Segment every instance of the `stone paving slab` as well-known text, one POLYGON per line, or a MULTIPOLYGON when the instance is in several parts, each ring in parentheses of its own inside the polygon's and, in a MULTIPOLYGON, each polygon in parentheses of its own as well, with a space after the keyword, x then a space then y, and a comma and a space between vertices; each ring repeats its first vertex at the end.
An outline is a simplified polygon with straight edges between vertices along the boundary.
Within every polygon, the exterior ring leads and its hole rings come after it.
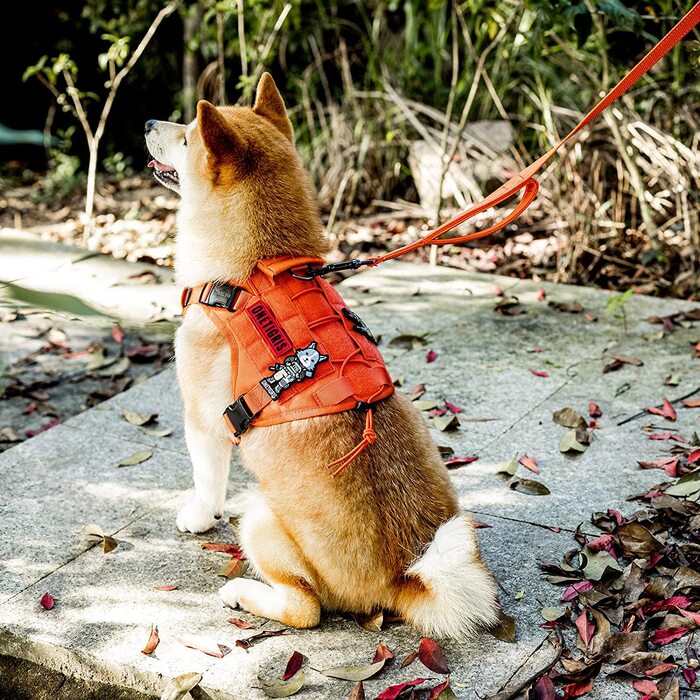
MULTIPOLYGON (((662 473, 637 470, 635 459, 659 457, 665 444, 647 440, 640 427, 652 423, 688 436, 700 427, 698 410, 680 410, 677 424, 646 417, 617 428, 616 421, 661 398, 687 393, 700 378, 690 343, 700 339, 699 326, 678 330, 660 340, 648 339, 660 329, 641 320, 647 316, 692 308, 688 303, 633 297, 628 303, 628 333, 604 312, 608 295, 602 292, 397 263, 357 275, 344 283, 345 295, 381 339, 393 377, 403 377, 405 389, 425 382, 426 398, 447 399, 464 407, 462 417, 495 421, 464 423, 456 433, 432 432, 439 444, 451 445, 457 454, 479 454, 480 460, 451 473, 462 503, 492 527, 478 530, 485 558, 504 587, 503 606, 518 622, 518 642, 512 646, 487 636, 464 642, 444 643, 458 697, 474 699, 495 691, 511 677, 524 679, 544 664, 552 653, 540 627, 540 606, 556 604, 561 591, 539 578, 536 557, 559 558, 573 544, 568 531, 552 532, 541 525, 570 528, 587 521, 592 511, 612 507, 633 510, 624 497, 661 479, 662 473), (575 461, 560 455, 556 444, 564 429, 551 423, 551 412, 568 404, 583 412, 591 399, 605 411, 593 446, 575 461), (513 492, 495 472, 496 466, 517 452, 537 455, 550 496, 534 497, 513 492), (528 314, 506 318, 493 312, 496 285, 518 296, 528 314), (599 321, 587 322, 582 315, 563 314, 536 300, 541 285, 550 299, 581 302, 599 321), (615 352, 639 357, 645 364, 602 375, 607 356, 615 352), (425 344, 414 349, 386 347, 395 335, 427 333, 425 344), (662 384, 669 372, 680 375, 679 387, 662 384), (428 365, 424 356, 428 347, 438 351, 438 360, 428 365), (533 377, 530 369, 548 369, 550 378, 533 377), (617 397, 614 392, 625 382, 631 386, 617 397), (549 347, 545 353, 529 353, 532 347, 549 347)), ((319 628, 267 639, 244 652, 234 641, 250 634, 225 622, 234 613, 262 625, 262 621, 225 608, 215 593, 223 580, 215 574, 223 555, 201 550, 198 543, 231 539, 225 518, 212 533, 200 536, 178 534, 173 520, 192 478, 182 433, 179 401, 172 368, 119 396, 3 454, 0 463, 4 491, 12 496, 0 503, 5 535, 0 542, 0 652, 40 663, 67 674, 118 685, 158 696, 167 678, 185 671, 200 670, 207 698, 262 698, 256 676, 279 674, 293 649, 308 655, 314 668, 369 661, 379 640, 396 649, 398 661, 417 645, 419 634, 404 626, 391 626, 378 636, 339 616, 326 617, 319 628), (159 424, 173 428, 172 436, 154 440, 120 418, 124 409, 159 414, 159 424), (81 543, 77 532, 86 522, 97 522, 121 542, 109 555, 81 543), (216 660, 177 643, 181 634, 206 634, 231 651, 216 660), (141 465, 118 469, 119 459, 153 445, 155 456, 141 465), (158 625, 162 642, 152 658, 141 654, 151 622, 158 625), (43 611, 37 601, 47 589, 57 598, 55 610, 43 611), (157 592, 153 585, 179 585, 175 592, 157 592)), ((309 682, 298 698, 346 698, 352 685, 309 671, 309 682)), ((369 698, 388 684, 428 673, 418 663, 402 671, 396 663, 366 685, 369 698)), ((635 698, 630 685, 600 677, 591 698, 635 698)), ((226 511, 233 513, 249 478, 234 463, 226 511)))

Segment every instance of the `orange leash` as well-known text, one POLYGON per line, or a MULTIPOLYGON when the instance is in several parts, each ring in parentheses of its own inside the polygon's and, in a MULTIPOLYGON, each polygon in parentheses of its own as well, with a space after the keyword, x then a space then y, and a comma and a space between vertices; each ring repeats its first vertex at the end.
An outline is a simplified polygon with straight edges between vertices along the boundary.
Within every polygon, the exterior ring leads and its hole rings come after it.
POLYGON ((569 133, 545 154, 514 176, 483 200, 437 228, 419 240, 368 262, 370 267, 429 245, 451 245, 478 239, 499 231, 519 217, 535 199, 538 191, 538 182, 532 178, 557 152, 566 143, 634 85, 692 29, 700 22, 700 2, 697 2, 688 12, 583 118, 569 133), (443 235, 479 213, 506 200, 524 188, 524 194, 518 206, 501 221, 483 230, 453 238, 437 240, 443 235))
POLYGON ((692 29, 700 22, 700 2, 697 2, 688 12, 583 118, 571 131, 550 150, 510 179, 484 199, 414 242, 376 258, 365 260, 353 259, 308 270, 307 276, 298 276, 305 280, 337 271, 355 269, 365 266, 373 267, 383 262, 427 246, 453 245, 485 237, 499 231, 519 217, 536 198, 539 185, 533 176, 575 135, 596 118, 609 106, 632 87, 692 29), (499 222, 483 230, 442 240, 442 236, 479 213, 501 203, 524 189, 522 199, 512 212, 499 222))

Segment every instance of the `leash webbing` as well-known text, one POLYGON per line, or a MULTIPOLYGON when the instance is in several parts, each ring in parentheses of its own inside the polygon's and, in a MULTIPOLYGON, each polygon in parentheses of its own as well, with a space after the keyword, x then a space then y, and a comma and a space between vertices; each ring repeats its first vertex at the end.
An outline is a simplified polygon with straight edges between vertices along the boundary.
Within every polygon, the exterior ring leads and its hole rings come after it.
POLYGON ((575 135, 595 119, 608 107, 632 87, 692 29, 700 22, 700 2, 697 2, 661 40, 594 106, 568 134, 547 152, 482 200, 416 241, 376 258, 365 260, 354 259, 309 270, 307 280, 334 271, 358 268, 364 266, 374 267, 382 262, 393 259, 420 248, 433 245, 453 245, 485 237, 498 231, 510 224, 522 214, 536 198, 539 186, 534 177, 553 156, 575 135), (521 201, 506 217, 485 229, 460 236, 444 239, 440 237, 474 216, 510 198, 520 190, 524 190, 521 201))

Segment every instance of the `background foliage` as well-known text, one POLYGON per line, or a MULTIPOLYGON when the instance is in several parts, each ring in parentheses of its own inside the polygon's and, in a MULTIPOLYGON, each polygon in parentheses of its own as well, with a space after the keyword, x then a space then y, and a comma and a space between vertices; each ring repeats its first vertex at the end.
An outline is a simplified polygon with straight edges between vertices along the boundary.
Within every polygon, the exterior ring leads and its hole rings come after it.
MULTIPOLYGON (((344 254, 357 247, 345 240, 343 222, 366 211, 378 200, 416 200, 414 174, 407 164, 411 144, 417 139, 433 139, 451 159, 488 160, 493 155, 483 148, 449 148, 461 134, 461 121, 504 119, 513 125, 517 139, 502 165, 505 173, 538 155, 570 128, 601 92, 612 84, 693 4, 688 0, 462 0, 197 0, 183 0, 176 15, 167 18, 120 91, 105 139, 101 170, 112 177, 142 170, 146 160, 141 127, 146 118, 190 119, 197 99, 249 103, 262 68, 270 70, 283 90, 296 127, 298 145, 318 186, 321 206, 344 254)), ((539 209, 523 228, 536 237, 548 237, 553 250, 542 266, 558 279, 623 286, 633 280, 652 284, 650 290, 694 294, 699 270, 698 197, 698 41, 691 35, 609 116, 584 133, 557 172, 546 175, 539 209), (600 255, 624 261, 605 272, 606 260, 600 255)), ((160 0, 59 0, 39 12, 30 3, 11 3, 8 27, 33 27, 0 46, 13 99, 0 105, 0 123, 19 129, 49 129, 57 139, 50 151, 47 181, 58 187, 73 187, 86 154, 71 115, 59 110, 52 116, 53 97, 34 79, 21 81, 25 68, 67 53, 77 66, 76 82, 91 112, 100 112, 108 51, 128 55, 165 3, 160 0)), ((8 158, 38 170, 45 165, 37 149, 4 148, 8 158)), ((504 177, 477 177, 477 187, 485 193, 504 177)), ((444 253, 454 265, 463 263, 448 250, 444 253)))

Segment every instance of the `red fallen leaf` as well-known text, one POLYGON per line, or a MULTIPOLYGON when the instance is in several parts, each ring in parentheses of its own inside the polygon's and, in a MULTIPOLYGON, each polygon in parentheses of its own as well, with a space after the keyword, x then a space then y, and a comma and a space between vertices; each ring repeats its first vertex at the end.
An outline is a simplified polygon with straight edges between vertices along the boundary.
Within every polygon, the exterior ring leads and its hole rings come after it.
POLYGON ((519 462, 522 466, 531 471, 535 473, 539 473, 539 469, 537 463, 537 457, 533 456, 524 455, 519 458, 519 462))
POLYGON ((691 399, 683 401, 682 405, 687 408, 700 408, 700 399, 691 399))
MULTIPOLYGON (((658 629, 654 631, 654 633, 648 637, 648 640, 653 643, 662 646, 666 645, 686 635, 690 630, 689 628, 681 627, 672 627, 670 628, 658 629)), ((681 613, 688 617, 687 611, 681 611, 681 613)))
POLYGON ((300 669, 303 664, 304 657, 299 651, 294 651, 289 659, 284 673, 282 677, 282 680, 286 681, 292 678, 300 669))
POLYGON ((632 683, 632 687, 638 692, 644 694, 650 694, 659 691, 656 685, 653 681, 647 680, 637 680, 632 683))
POLYGON ((680 614, 688 619, 692 620, 696 625, 700 626, 700 614, 698 613, 679 608, 680 614))
POLYGON ((541 353, 547 350, 543 347, 536 347, 529 350, 527 351, 530 353, 541 353))
POLYGON ((546 378, 550 376, 548 372, 544 370, 530 370, 531 374, 538 377, 542 377, 546 378))
POLYGON ((40 603, 45 610, 50 610, 55 606, 55 601, 53 597, 47 592, 40 598, 40 603))
POLYGON ((434 362, 437 358, 438 357, 438 353, 432 349, 429 349, 426 354, 426 363, 430 363, 434 362))
POLYGON ((394 656, 393 652, 382 642, 380 642, 377 647, 375 654, 372 661, 372 664, 376 663, 382 660, 392 659, 394 656))
POLYGON ((410 391, 409 396, 412 400, 418 399, 425 393, 426 389, 425 384, 421 384, 423 383, 417 385, 410 391))
POLYGON ((656 666, 650 669, 644 671, 644 675, 651 677, 659 676, 673 669, 677 668, 677 665, 672 663, 661 663, 656 666))
POLYGON ((155 360, 158 355, 158 346, 154 344, 149 344, 127 349, 125 353, 127 357, 136 361, 149 362, 155 360))
POLYGON ((539 301, 544 301, 546 298, 546 294, 544 289, 542 288, 538 288, 536 297, 538 302, 539 301))
POLYGON ((595 419, 591 419, 589 422, 589 429, 594 430, 599 428, 598 421, 595 419))
POLYGON ((694 347, 695 351, 695 356, 698 358, 700 358, 700 341, 697 343, 696 343, 694 347))
POLYGON ((607 509, 608 516, 614 517, 618 526, 624 524, 624 517, 620 511, 615 509, 607 509))
POLYGON ((672 439, 676 441, 684 443, 688 443, 687 439, 680 435, 669 432, 665 432, 663 433, 651 433, 647 434, 647 437, 652 440, 667 440, 672 439))
POLYGON ((167 592, 176 590, 179 587, 176 585, 163 585, 161 586, 154 586, 153 589, 159 591, 163 591, 167 592))
POLYGON ((672 405, 666 397, 663 397, 662 402, 662 408, 660 409, 654 406, 644 409, 649 413, 656 415, 660 415, 670 421, 674 421, 677 419, 677 415, 676 411, 672 405))
POLYGON ((404 668, 408 666, 414 662, 418 655, 418 651, 412 651, 404 660, 401 665, 401 668, 404 668))
POLYGON ((462 407, 452 403, 448 401, 445 401, 444 404, 446 409, 453 413, 454 414, 458 414, 462 412, 462 407))
POLYGON ((545 675, 539 678, 530 692, 530 696, 535 700, 556 700, 556 695, 554 685, 551 678, 549 676, 545 675))
POLYGON ((141 651, 145 655, 150 655, 157 647, 159 643, 159 638, 156 626, 152 624, 149 638, 145 646, 141 651))
POLYGON ((22 412, 23 415, 29 415, 34 413, 38 411, 38 405, 32 401, 22 412))
POLYGON ((41 426, 36 430, 29 430, 25 431, 26 436, 30 438, 35 436, 40 433, 44 432, 60 424, 61 420, 56 418, 41 426))
POLYGON ((678 476, 677 471, 679 460, 677 457, 672 457, 653 461, 638 461, 638 465, 643 469, 663 469, 669 477, 674 477, 678 476))
POLYGON ((224 655, 218 644, 206 638, 192 635, 185 635, 176 639, 185 646, 199 651, 210 656, 218 658, 222 658, 224 655))
POLYGON ((450 672, 444 654, 438 644, 431 638, 423 637, 420 642, 418 652, 418 658, 428 669, 434 672, 442 674, 449 674, 450 672))
POLYGON ((445 466, 449 469, 453 469, 475 462, 480 458, 477 456, 469 456, 467 457, 456 457, 448 459, 444 462, 445 466))
POLYGON ((561 532, 561 528, 556 526, 546 526, 548 530, 549 530, 554 533, 559 533, 561 532))
MULTIPOLYGON (((439 700, 441 693, 451 687, 450 684, 449 678, 443 682, 431 689, 430 693, 427 700, 439 700)), ((454 697, 454 695, 451 696, 454 697)))
POLYGON ((448 408, 445 407, 441 408, 437 408, 433 409, 428 412, 428 416, 432 418, 438 416, 442 416, 446 414, 447 413, 447 409, 448 408))
MULTIPOLYGON (((651 555, 648 562, 644 567, 645 570, 650 570, 654 568, 658 562, 662 560, 664 555, 658 552, 651 555)), ((663 492, 659 492, 659 495, 663 495, 663 492)))
POLYGON ((579 635, 585 647, 587 648, 595 630, 595 624, 588 618, 587 608, 583 611, 576 620, 575 625, 579 633, 579 635))
POLYGON ((564 693, 564 700, 567 700, 580 697, 590 692, 593 686, 593 678, 585 681, 580 681, 565 685, 563 689, 564 693))
POLYGON ((594 315, 589 313, 584 313, 584 319, 588 322, 597 322, 598 318, 594 315))
POLYGON ((567 602, 573 600, 581 593, 593 589, 593 584, 589 581, 585 580, 583 581, 577 582, 567 587, 560 599, 562 601, 567 602))
POLYGON ((498 287, 494 287, 494 295, 499 297, 504 295, 504 291, 502 288, 498 287))
POLYGON ((693 685, 697 679, 697 673, 693 668, 689 667, 685 667, 682 672, 684 678, 686 682, 689 686, 693 686, 693 685))
POLYGON ((476 529, 491 528, 492 526, 484 522, 480 521, 473 521, 473 524, 475 528, 476 529))
POLYGON ((125 335, 124 331, 121 327, 117 326, 112 328, 111 333, 113 340, 117 343, 121 344, 124 339, 125 335))
POLYGON ((396 700, 404 690, 417 686, 423 683, 428 679, 424 678, 416 678, 415 680, 400 683, 389 687, 384 690, 378 695, 376 696, 375 700, 396 700))
POLYGON ((233 624, 237 627, 241 629, 249 629, 253 628, 253 624, 250 623, 239 618, 229 618, 226 622, 233 624))
POLYGON ((688 465, 692 465, 699 461, 700 461, 700 449, 690 452, 688 455, 687 462, 688 460, 688 465))
POLYGON ((651 615, 664 610, 670 610, 674 608, 679 608, 683 610, 691 605, 692 601, 685 596, 681 595, 679 596, 675 596, 643 606, 640 610, 642 616, 651 615))
POLYGON ((221 552, 240 560, 245 559, 242 549, 238 545, 226 543, 202 543, 201 547, 210 551, 221 552))
POLYGON ((614 540, 613 536, 609 534, 605 534, 588 542, 587 545, 592 551, 597 552, 604 550, 609 550, 613 544, 614 540))
POLYGON ((592 418, 602 417, 602 411, 597 403, 593 402, 589 402, 588 408, 589 410, 589 416, 592 418))

